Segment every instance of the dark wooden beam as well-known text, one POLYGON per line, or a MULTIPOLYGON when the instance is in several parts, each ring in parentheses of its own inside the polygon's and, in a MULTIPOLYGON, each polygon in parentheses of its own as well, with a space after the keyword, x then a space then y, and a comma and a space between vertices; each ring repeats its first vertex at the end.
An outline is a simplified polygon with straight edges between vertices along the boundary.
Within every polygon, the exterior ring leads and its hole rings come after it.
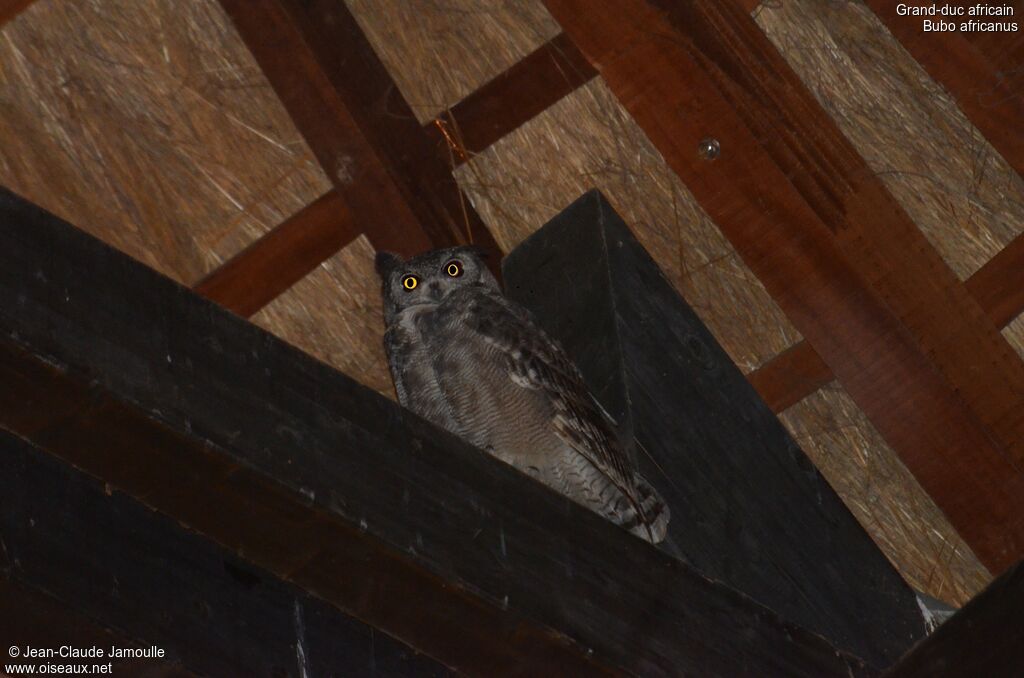
MULTIPOLYGON (((987 45, 975 44, 973 37, 959 31, 923 31, 922 18, 897 15, 897 3, 888 0, 869 0, 865 2, 916 61, 940 84, 950 93, 966 116, 1019 175, 1024 176, 1024 135, 1019 131, 1024 116, 1024 45, 1018 41, 1021 33, 990 34, 986 39, 987 45)), ((1023 18, 1019 10, 1014 17, 960 17, 944 20, 958 24, 973 19, 985 21, 1009 21, 1021 24, 1023 18)), ((933 3, 922 0, 912 0, 905 5, 930 7, 933 3)), ((953 2, 962 5, 978 3, 953 2)), ((942 17, 929 18, 936 21, 942 17)))
MULTIPOLYGON (((23 655, 17 659, 11 659, 7 647, 0 662, 0 670, 5 675, 17 675, 3 667, 19 663, 37 667, 41 664, 112 664, 111 675, 130 675, 148 678, 196 678, 194 674, 179 664, 165 659, 112 659, 80 660, 24 659, 24 647, 58 648, 64 645, 76 648, 100 647, 106 650, 111 647, 132 648, 148 647, 94 619, 70 609, 48 593, 24 586, 9 579, 10 569, 0 573, 0 636, 11 646, 18 646, 23 655)), ((41 500, 48 500, 51 488, 44 488, 39 495, 41 500)), ((9 558, 4 561, 4 569, 10 566, 9 558)))
MULTIPOLYGON (((812 346, 805 341, 801 341, 767 362, 747 377, 774 412, 781 412, 823 387, 835 378, 831 370, 812 346)), ((965 281, 966 288, 996 326, 1005 327, 1024 311, 1024 234, 1017 237, 994 257, 965 281)))
MULTIPOLYGON (((107 635, 132 637, 130 644, 114 636, 99 646, 105 650, 112 646, 157 647, 167 653, 164 660, 136 660, 132 676, 173 662, 205 676, 317 676, 340 675, 445 676, 451 673, 442 666, 277 577, 247 563, 233 553, 182 527, 176 520, 156 512, 5 431, 0 431, 0 485, 5 500, 0 526, 10 582, 27 589, 44 592, 54 605, 117 630, 107 635)), ((3 639, 22 646, 59 647, 76 639, 62 636, 61 628, 32 630, 21 624, 3 639)), ((16 619, 37 615, 40 611, 5 608, 3 616, 16 619)))
POLYGON ((977 676, 1006 677, 1019 676, 1024 665, 1024 626, 1021 622, 1021 615, 1024 608, 1024 563, 1020 563, 1003 574, 944 623, 932 634, 918 644, 898 663, 883 674, 885 678, 930 678, 936 676, 977 676))
POLYGON ((560 34, 465 98, 437 119, 424 126, 440 156, 458 165, 488 147, 595 77, 598 73, 564 34, 560 34))
POLYGON ((0 28, 30 6, 34 0, 0 0, 0 28))
POLYGON ((639 466, 673 511, 666 544, 706 576, 734 588, 873 665, 891 666, 925 630, 915 595, 732 362, 694 312, 683 301, 599 191, 585 195, 511 252, 504 263, 507 294, 530 308, 544 329, 562 342, 598 398, 620 425, 622 440, 637 440, 639 466))
POLYGON ((265 332, 6 191, 0 203, 0 425, 249 561, 463 673, 490 675, 604 674, 622 671, 641 674, 841 676, 864 671, 861 663, 732 589, 715 582, 493 458, 469 446, 265 332))
POLYGON ((760 280, 982 560, 992 569, 1001 569, 1024 555, 1024 367, 1012 348, 746 12, 732 3, 704 0, 651 4, 638 0, 544 0, 567 34, 574 40, 760 280), (721 153, 709 155, 698 150, 707 137, 717 140, 721 153))
POLYGON ((220 0, 222 4, 342 198, 348 204, 357 223, 378 249, 387 249, 409 255, 429 248, 470 242, 500 255, 494 240, 438 155, 344 2, 325 0, 220 0))
POLYGON ((336 189, 327 193, 273 229, 206 276, 193 287, 197 293, 244 317, 251 316, 277 297, 357 237, 361 231, 352 214, 336 189))

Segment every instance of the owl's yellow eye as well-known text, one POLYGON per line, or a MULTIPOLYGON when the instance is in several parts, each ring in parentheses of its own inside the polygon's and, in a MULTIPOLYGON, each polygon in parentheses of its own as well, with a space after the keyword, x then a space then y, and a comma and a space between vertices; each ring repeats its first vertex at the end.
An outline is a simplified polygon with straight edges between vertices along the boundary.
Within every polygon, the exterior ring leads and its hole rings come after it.
POLYGON ((402 285, 405 289, 409 291, 414 290, 417 286, 419 282, 418 278, 413 275, 406 275, 402 280, 402 285))
POLYGON ((456 277, 461 276, 463 272, 462 263, 458 260, 451 260, 445 265, 444 269, 447 274, 451 277, 456 277))

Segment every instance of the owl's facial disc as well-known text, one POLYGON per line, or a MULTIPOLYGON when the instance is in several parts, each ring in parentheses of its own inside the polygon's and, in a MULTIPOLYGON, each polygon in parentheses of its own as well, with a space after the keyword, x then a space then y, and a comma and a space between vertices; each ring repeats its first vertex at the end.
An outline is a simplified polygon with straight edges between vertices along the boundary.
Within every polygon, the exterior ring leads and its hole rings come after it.
POLYGON ((413 307, 433 306, 441 303, 451 294, 461 289, 482 285, 496 289, 500 289, 484 263, 480 252, 472 247, 455 247, 430 251, 406 260, 396 255, 384 252, 378 253, 374 263, 382 282, 386 323, 390 323, 397 313, 413 307))

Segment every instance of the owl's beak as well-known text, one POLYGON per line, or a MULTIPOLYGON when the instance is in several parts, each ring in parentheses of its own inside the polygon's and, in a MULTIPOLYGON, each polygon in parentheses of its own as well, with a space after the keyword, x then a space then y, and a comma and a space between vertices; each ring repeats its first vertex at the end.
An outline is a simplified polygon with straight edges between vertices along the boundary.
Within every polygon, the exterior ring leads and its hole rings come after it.
POLYGON ((442 292, 441 288, 439 284, 434 282, 429 285, 429 297, 436 302, 440 302, 442 298, 442 292))

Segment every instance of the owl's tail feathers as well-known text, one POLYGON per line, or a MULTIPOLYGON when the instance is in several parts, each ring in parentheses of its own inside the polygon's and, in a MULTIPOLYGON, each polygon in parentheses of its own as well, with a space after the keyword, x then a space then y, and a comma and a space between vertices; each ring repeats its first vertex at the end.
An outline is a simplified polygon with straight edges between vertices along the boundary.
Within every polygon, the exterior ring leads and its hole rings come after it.
POLYGON ((636 474, 634 484, 635 492, 630 507, 619 514, 620 520, 620 525, 636 535, 656 545, 665 539, 670 518, 670 510, 657 491, 641 476, 636 474))

